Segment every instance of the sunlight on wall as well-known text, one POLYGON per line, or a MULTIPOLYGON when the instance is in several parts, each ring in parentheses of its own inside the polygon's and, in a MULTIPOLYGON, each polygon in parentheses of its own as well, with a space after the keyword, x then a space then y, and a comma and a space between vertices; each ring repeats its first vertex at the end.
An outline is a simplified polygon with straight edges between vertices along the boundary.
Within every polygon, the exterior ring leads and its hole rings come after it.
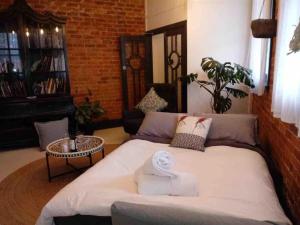
POLYGON ((187 7, 187 0, 145 0, 145 8, 146 16, 145 14, 146 22, 145 20, 146 26, 146 30, 149 30, 161 27, 167 25, 186 20, 187 14, 186 5, 187 7))
MULTIPOLYGON (((200 66, 202 57, 212 57, 223 63, 228 61, 245 65, 246 63, 248 48, 248 43, 250 32, 251 4, 251 0, 209 0, 188 0, 187 4, 188 46, 188 73, 198 73, 205 77, 205 75, 200 66)), ((211 96, 205 91, 199 88, 197 84, 193 84, 188 86, 188 112, 211 112, 210 104, 211 96)), ((233 104, 230 113, 246 113, 248 110, 248 98, 242 99, 233 99, 233 104)))

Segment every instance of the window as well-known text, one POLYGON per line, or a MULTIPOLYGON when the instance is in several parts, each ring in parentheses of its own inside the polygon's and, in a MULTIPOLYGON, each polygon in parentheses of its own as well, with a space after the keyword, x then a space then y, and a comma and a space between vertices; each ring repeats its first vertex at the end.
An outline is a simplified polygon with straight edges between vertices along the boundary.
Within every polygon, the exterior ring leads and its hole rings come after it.
POLYGON ((273 95, 272 102, 272 111, 275 117, 279 118, 285 122, 295 124, 298 129, 298 136, 300 136, 300 129, 299 131, 300 123, 300 51, 294 53, 290 53, 290 43, 295 33, 295 30, 300 20, 300 0, 285 0, 279 2, 278 26, 277 31, 276 49, 274 73, 273 95))
MULTIPOLYGON (((249 63, 249 68, 252 70, 255 87, 252 91, 258 95, 263 95, 265 86, 268 86, 268 81, 270 61, 271 49, 271 38, 254 38, 251 33, 250 40, 249 63)), ((271 19, 273 15, 273 0, 252 0, 252 20, 258 19, 271 19)))

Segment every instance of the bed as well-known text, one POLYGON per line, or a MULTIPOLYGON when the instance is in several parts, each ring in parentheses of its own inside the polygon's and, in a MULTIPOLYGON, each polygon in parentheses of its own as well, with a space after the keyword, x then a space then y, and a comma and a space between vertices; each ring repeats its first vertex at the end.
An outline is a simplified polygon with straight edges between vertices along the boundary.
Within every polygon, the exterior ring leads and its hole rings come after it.
POLYGON ((208 212, 218 215, 227 215, 242 218, 249 218, 259 221, 271 221, 276 224, 292 224, 284 213, 280 205, 274 189, 271 177, 264 159, 258 152, 244 148, 225 146, 214 146, 208 147, 202 152, 179 148, 171 148, 168 144, 156 143, 145 140, 136 139, 127 142, 114 151, 56 194, 44 207, 36 225, 53 225, 55 219, 56 225, 69 224, 80 219, 99 221, 93 224, 110 224, 111 207, 114 202, 119 201, 133 203, 140 203, 145 205, 175 207, 196 212, 208 212), (194 174, 199 182, 199 197, 150 196, 144 196, 137 194, 137 189, 134 179, 134 173, 155 151, 164 149, 173 154, 176 160, 175 169, 194 174))

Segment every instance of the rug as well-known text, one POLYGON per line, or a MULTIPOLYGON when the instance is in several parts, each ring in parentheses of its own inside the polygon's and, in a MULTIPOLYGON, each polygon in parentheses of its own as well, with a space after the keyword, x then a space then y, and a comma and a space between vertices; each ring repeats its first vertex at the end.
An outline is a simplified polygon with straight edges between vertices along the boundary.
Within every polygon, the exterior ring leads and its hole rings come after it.
MULTIPOLYGON (((4 179, 0 184, 0 225, 34 225, 44 205, 62 188, 81 174, 78 172, 55 178, 49 183, 47 175, 46 159, 40 159, 28 164, 14 172, 4 179)), ((51 173, 55 174, 70 170, 66 167, 64 159, 51 158, 50 161, 51 173)), ((87 158, 74 159, 68 160, 73 164, 79 167, 85 166, 89 164, 89 159, 87 158)), ((105 145, 105 153, 106 155, 118 147, 118 145, 111 145, 105 145)), ((93 161, 94 163, 101 160, 102 153, 97 153, 93 155, 93 161)))

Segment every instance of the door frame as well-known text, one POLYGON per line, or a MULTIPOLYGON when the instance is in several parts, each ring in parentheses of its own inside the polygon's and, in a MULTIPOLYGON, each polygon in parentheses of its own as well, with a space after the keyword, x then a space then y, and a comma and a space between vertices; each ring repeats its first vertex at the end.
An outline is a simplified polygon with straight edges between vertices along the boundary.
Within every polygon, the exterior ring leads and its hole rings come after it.
MULTIPOLYGON (((185 20, 180 22, 179 22, 161 27, 147 31, 146 34, 147 35, 151 37, 154 35, 160 34, 173 33, 179 30, 182 32, 182 43, 184 43, 182 46, 182 55, 185 60, 182 61, 182 76, 186 76, 187 74, 187 21, 185 20)), ((182 88, 181 86, 182 94, 182 112, 187 112, 187 83, 183 81, 182 82, 182 88)), ((149 45, 151 48, 151 71, 153 71, 152 58, 152 37, 151 39, 151 45, 149 45)), ((165 39, 164 47, 165 57, 166 57, 167 46, 166 45, 166 41, 165 39)), ((167 75, 167 72, 165 68, 165 76, 167 75)), ((166 36, 165 34, 165 38, 166 40, 166 36)))

